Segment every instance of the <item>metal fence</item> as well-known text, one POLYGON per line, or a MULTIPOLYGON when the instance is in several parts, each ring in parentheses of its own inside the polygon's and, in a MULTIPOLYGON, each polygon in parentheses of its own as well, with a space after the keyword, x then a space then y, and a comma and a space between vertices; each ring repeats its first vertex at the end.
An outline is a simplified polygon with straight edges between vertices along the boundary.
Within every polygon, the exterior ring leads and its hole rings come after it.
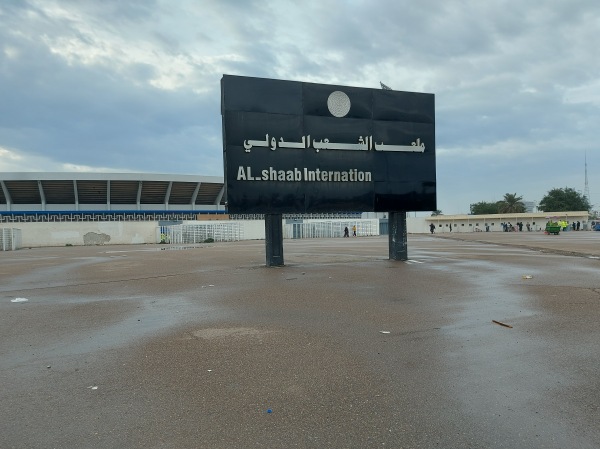
POLYGON ((243 239, 243 227, 240 223, 234 222, 229 222, 225 223, 187 224, 158 227, 159 238, 159 242, 163 243, 178 244, 184 244, 203 243, 210 239, 214 241, 238 241, 243 239))
POLYGON ((18 249, 22 247, 22 243, 21 230, 13 228, 0 228, 0 248, 4 251, 14 250, 18 249))
POLYGON ((376 219, 361 219, 359 220, 350 220, 346 221, 342 220, 330 221, 316 221, 297 223, 288 223, 283 226, 283 232, 284 238, 291 239, 318 238, 335 238, 344 236, 344 230, 347 226, 351 237, 353 234, 353 229, 356 225, 356 236, 374 236, 379 235, 379 221, 376 219))
MULTIPOLYGON (((237 241, 244 240, 244 222, 228 221, 230 222, 221 222, 197 224, 182 224, 161 226, 157 228, 157 241, 162 243, 175 244, 186 244, 203 243, 210 239, 214 241, 237 241)), ((353 228, 356 227, 356 237, 380 235, 379 219, 357 219, 355 220, 333 220, 313 221, 283 224, 283 239, 331 238, 344 237, 344 228, 348 228, 351 237, 353 233, 353 228)))

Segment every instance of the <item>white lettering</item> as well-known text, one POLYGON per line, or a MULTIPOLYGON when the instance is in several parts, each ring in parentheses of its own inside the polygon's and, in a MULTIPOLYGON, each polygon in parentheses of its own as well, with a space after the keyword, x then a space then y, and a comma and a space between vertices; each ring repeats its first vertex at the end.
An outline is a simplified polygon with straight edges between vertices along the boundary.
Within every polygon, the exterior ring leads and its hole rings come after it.
POLYGON ((260 175, 253 177, 251 167, 238 166, 236 181, 258 181, 301 182, 372 182, 372 173, 369 171, 360 171, 357 169, 350 169, 347 171, 323 171, 318 168, 311 170, 307 168, 296 168, 288 170, 276 170, 273 166, 259 171, 260 175))

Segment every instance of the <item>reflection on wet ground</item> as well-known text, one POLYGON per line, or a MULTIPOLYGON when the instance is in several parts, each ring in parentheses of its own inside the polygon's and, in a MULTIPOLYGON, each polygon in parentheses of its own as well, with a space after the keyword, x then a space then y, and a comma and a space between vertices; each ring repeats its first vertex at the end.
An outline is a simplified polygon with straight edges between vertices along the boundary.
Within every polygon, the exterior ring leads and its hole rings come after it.
POLYGON ((6 387, 1 390, 0 432, 8 447, 317 447, 431 447, 532 448, 597 447, 600 394, 598 350, 600 299, 599 260, 587 258, 591 235, 572 235, 547 250, 534 247, 549 236, 490 237, 490 242, 432 236, 409 236, 409 261, 387 260, 388 237, 291 241, 284 242, 286 267, 265 268, 264 242, 243 242, 163 249, 159 246, 46 248, 13 252, 0 260, 0 379, 6 387), (268 408, 272 421, 263 421, 268 408))

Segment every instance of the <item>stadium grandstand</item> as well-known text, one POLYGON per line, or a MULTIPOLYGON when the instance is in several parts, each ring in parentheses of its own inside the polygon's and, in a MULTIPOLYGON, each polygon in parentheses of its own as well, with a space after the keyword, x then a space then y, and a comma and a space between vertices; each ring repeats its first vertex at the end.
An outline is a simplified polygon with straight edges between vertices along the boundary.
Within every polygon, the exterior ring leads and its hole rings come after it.
POLYGON ((224 213, 225 207, 223 177, 207 176, 129 173, 75 173, 15 172, 0 174, 0 222, 79 221, 127 221, 188 220, 195 219, 199 213, 224 213))

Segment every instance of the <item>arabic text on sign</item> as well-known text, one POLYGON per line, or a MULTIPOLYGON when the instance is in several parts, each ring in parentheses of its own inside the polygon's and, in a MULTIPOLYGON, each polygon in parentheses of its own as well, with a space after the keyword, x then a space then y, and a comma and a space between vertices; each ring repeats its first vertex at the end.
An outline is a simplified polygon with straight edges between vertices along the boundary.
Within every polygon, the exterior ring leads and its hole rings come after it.
POLYGON ((313 139, 312 142, 310 136, 302 136, 301 142, 287 142, 280 138, 278 142, 274 136, 269 139, 269 135, 265 134, 265 140, 245 140, 243 144, 246 152, 250 152, 253 147, 261 147, 270 148, 273 152, 278 148, 293 148, 300 149, 313 147, 318 152, 323 149, 332 150, 339 150, 368 151, 373 150, 377 151, 398 152, 424 152, 425 148, 425 144, 418 138, 409 145, 392 145, 373 142, 372 136, 360 136, 356 144, 330 142, 327 138, 320 140, 313 139))

